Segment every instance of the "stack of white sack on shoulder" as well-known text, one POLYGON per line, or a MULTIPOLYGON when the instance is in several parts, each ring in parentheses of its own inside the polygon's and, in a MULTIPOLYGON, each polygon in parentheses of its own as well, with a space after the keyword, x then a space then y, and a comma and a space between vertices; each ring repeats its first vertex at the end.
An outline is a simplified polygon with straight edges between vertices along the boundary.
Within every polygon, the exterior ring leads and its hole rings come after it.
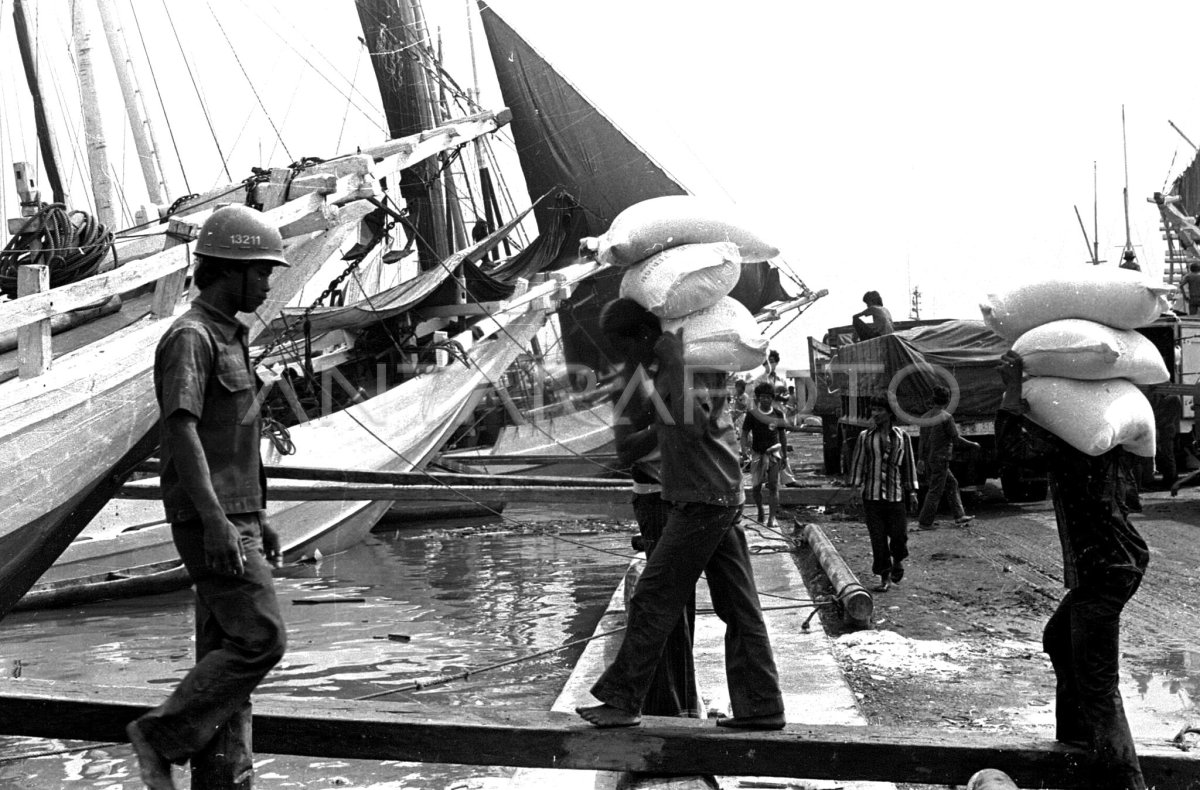
POLYGON ((980 306, 986 325, 1012 343, 1012 350, 1021 356, 1027 376, 1022 389, 1031 420, 1088 455, 1100 455, 1119 445, 1140 456, 1151 457, 1155 454, 1155 428, 1152 408, 1140 388, 1164 382, 1171 377, 1159 351, 1136 327, 1147 325, 1169 308, 1165 299, 1171 288, 1148 280, 1139 272, 1124 269, 1084 268, 1043 278, 988 297, 980 306))
POLYGON ((729 295, 740 278, 742 264, 765 261, 777 256, 779 251, 729 214, 730 210, 692 195, 653 197, 622 210, 602 236, 582 240, 581 251, 605 263, 625 268, 619 295, 634 300, 661 319, 664 331, 683 330, 685 364, 736 372, 754 369, 763 364, 769 343, 747 308, 729 295))

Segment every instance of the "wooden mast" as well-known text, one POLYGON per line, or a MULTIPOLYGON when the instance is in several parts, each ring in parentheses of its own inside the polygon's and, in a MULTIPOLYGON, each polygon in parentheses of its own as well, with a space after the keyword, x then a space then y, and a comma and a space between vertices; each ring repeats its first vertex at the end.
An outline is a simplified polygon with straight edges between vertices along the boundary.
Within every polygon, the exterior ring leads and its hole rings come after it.
MULTIPOLYGON (((404 0, 357 0, 356 5, 365 40, 379 87, 390 138, 397 138, 419 133, 430 128, 428 96, 422 94, 423 84, 413 48, 412 10, 404 0)), ((400 192, 405 202, 416 237, 415 242, 421 269, 426 270, 438 265, 445 256, 439 256, 435 245, 440 236, 436 229, 442 223, 433 204, 430 185, 437 171, 437 161, 428 161, 402 171, 400 178, 400 192)))
POLYGON ((32 40, 25 13, 23 0, 14 0, 13 12, 16 35, 28 86, 33 102, 37 134, 47 180, 50 184, 54 202, 66 205, 70 198, 61 178, 60 160, 52 130, 48 123, 44 107, 36 58, 31 44, 32 40))
POLYGON ((86 4, 77 2, 72 4, 72 25, 84 122, 85 136, 96 216, 100 223, 109 228, 115 227, 115 215, 113 205, 113 192, 107 157, 106 145, 92 68, 91 49, 91 36, 86 17, 86 4))
POLYGON ((126 107, 130 128, 145 182, 149 199, 154 205, 163 205, 166 201, 167 189, 157 147, 154 143, 152 126, 144 111, 144 102, 141 92, 135 84, 131 61, 126 48, 120 22, 110 0, 96 0, 106 38, 126 107))
MULTIPOLYGON (((412 54, 410 62, 416 91, 416 109, 421 120, 422 128, 432 128, 441 124, 441 112, 431 84, 429 71, 422 58, 431 51, 422 8, 418 0, 400 0, 401 13, 412 40, 412 54)), ((444 186, 445 180, 440 176, 445 154, 431 161, 428 186, 434 229, 434 248, 439 259, 443 260, 449 256, 451 251, 447 233, 446 200, 444 186)))

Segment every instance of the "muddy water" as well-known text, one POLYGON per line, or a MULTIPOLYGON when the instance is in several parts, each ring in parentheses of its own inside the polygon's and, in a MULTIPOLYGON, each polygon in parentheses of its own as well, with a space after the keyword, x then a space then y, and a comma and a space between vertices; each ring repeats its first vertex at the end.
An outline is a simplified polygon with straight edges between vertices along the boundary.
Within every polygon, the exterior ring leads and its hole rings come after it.
MULTIPOLYGON (((560 538, 507 524, 471 529, 409 529, 375 536, 345 554, 324 558, 319 565, 290 568, 276 582, 289 630, 289 654, 260 687, 263 692, 304 697, 351 698, 401 686, 415 679, 472 670, 553 648, 590 635, 627 563, 630 529, 616 529, 611 522, 545 522, 560 538), (329 595, 366 598, 364 603, 300 605, 295 601, 329 595)), ((190 593, 179 593, 83 607, 74 610, 10 615, 0 626, 0 671, 38 679, 64 679, 110 685, 158 685, 165 695, 192 663, 190 593)), ((258 754, 255 788, 471 788, 502 781, 504 769, 282 757, 258 754)), ((128 745, 83 748, 81 743, 24 739, 0 739, 0 786, 40 790, 140 787, 128 745), (13 760, 14 754, 61 753, 13 760)), ((391 697, 440 709, 468 705, 549 709, 581 650, 580 646, 452 683, 391 697)), ((176 769, 176 781, 185 788, 184 774, 176 769)))

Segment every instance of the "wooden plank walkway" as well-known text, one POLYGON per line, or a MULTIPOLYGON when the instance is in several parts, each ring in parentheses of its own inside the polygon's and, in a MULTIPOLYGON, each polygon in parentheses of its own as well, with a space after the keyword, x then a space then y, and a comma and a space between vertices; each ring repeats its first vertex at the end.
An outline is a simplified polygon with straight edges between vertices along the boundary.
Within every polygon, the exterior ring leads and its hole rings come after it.
MULTIPOLYGON (((1080 771, 1082 752, 1043 739, 962 731, 834 725, 790 725, 780 732, 729 732, 708 721, 647 717, 640 728, 597 730, 571 714, 490 709, 456 710, 433 716, 427 707, 396 703, 256 695, 253 744, 256 752, 341 758, 530 767, 788 777, 962 785, 980 768, 991 767, 1006 771, 1021 787, 1085 787, 1080 771)), ((0 734, 113 742, 125 742, 124 724, 163 699, 161 690, 136 687, 92 687, 61 681, 6 680, 0 683, 0 734)), ((1200 758, 1188 752, 1138 745, 1147 784, 1159 790, 1197 790, 1200 786, 1200 758)))

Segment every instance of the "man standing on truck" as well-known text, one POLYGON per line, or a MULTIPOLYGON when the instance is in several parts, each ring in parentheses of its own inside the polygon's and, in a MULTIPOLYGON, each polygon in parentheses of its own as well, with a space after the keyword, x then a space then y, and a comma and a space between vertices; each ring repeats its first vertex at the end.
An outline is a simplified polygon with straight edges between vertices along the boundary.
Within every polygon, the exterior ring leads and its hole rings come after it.
POLYGON ((1050 658, 1056 677, 1056 740, 1089 748, 1095 761, 1093 786, 1099 790, 1146 790, 1119 689, 1119 633, 1121 612, 1141 583, 1149 558, 1148 546, 1128 519, 1127 497, 1131 482, 1127 469, 1127 452, 1120 446, 1098 456, 1090 456, 1024 417, 1029 408, 1022 398, 1023 363, 1019 355, 1009 350, 1001 358, 999 371, 1006 388, 996 418, 996 439, 999 451, 1008 461, 1038 467, 1048 474, 1063 556, 1064 583, 1068 590, 1043 632, 1043 648, 1050 658))
POLYGON ((932 408, 922 416, 920 435, 920 459, 917 463, 918 474, 924 476, 925 500, 918 516, 918 529, 935 529, 935 516, 943 498, 948 499, 952 509, 956 526, 966 526, 975 517, 966 515, 961 499, 958 482, 950 468, 950 463, 955 449, 974 451, 980 449, 980 444, 961 437, 953 417, 947 410, 951 397, 950 390, 943 386, 934 386, 932 397, 932 408))
POLYGON ((906 572, 902 561, 908 557, 906 504, 915 511, 917 494, 916 465, 910 439, 906 433, 894 424, 894 414, 887 397, 876 396, 870 399, 871 427, 861 432, 855 444, 851 467, 850 484, 861 488, 864 510, 864 517, 870 538, 873 558, 872 572, 881 578, 875 591, 886 592, 892 582, 900 582, 906 572))

